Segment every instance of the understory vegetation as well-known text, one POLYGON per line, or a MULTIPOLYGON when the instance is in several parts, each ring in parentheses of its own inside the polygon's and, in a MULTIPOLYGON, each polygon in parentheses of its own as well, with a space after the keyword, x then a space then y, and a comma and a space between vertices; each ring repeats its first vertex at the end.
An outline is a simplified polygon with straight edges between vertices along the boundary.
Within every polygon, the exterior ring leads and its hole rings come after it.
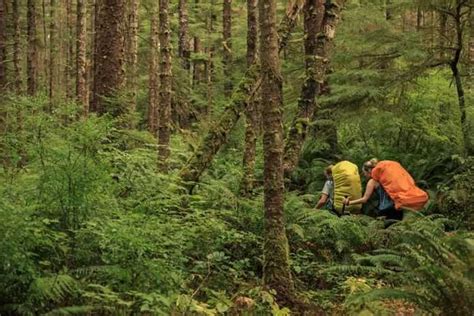
MULTIPOLYGON (((2 313, 62 315, 96 313, 103 315, 193 313, 207 315, 239 312, 287 314, 290 310, 278 307, 272 294, 261 287, 262 265, 262 192, 258 189, 250 199, 239 196, 240 156, 237 150, 229 149, 221 154, 191 196, 174 171, 166 175, 156 173, 156 145, 150 133, 118 128, 114 120, 106 116, 75 120, 75 113, 42 114, 40 110, 47 100, 11 97, 3 101, 8 104, 9 132, 3 139, 2 146, 8 154, 3 157, 1 196, 0 289, 2 313), (20 116, 24 126, 15 125, 20 116)), ((324 163, 312 162, 312 169, 305 166, 311 154, 308 145, 297 173, 299 182, 308 182, 307 190, 287 192, 285 205, 286 225, 290 246, 291 267, 297 290, 303 301, 315 303, 323 311, 335 313, 386 312, 448 314, 465 315, 472 311, 474 240, 472 234, 472 159, 458 156, 435 157, 421 161, 409 157, 405 161, 432 192, 432 203, 426 211, 410 214, 406 220, 383 230, 383 222, 365 215, 342 217, 314 209, 324 163)), ((178 171, 189 154, 185 139, 177 134, 173 140, 172 163, 178 171)), ((231 143, 241 146, 235 138, 231 143)))

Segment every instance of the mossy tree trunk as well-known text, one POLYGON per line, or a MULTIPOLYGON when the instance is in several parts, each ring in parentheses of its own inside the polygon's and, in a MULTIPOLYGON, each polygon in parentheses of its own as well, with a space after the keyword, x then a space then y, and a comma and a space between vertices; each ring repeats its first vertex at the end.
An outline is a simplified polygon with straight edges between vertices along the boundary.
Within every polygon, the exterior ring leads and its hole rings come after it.
MULTIPOLYGON (((249 101, 253 100, 261 82, 259 78, 257 64, 248 69, 238 86, 233 92, 231 99, 219 119, 210 130, 186 165, 181 171, 180 174, 183 181, 187 182, 190 189, 194 188, 194 183, 198 181, 203 172, 208 168, 217 152, 227 141, 229 133, 231 132, 247 105, 249 101)), ((295 26, 297 17, 302 8, 300 2, 296 2, 287 12, 280 24, 278 34, 280 39, 279 46, 279 52, 286 46, 290 38, 290 34, 295 26)))
POLYGON ((7 19, 6 8, 6 2, 1 0, 0 5, 0 91, 5 90, 7 86, 6 65, 7 56, 6 43, 6 38, 7 40, 6 31, 7 19))
POLYGON ((305 39, 304 43, 305 49, 305 60, 306 78, 301 91, 300 97, 298 101, 298 114, 294 119, 290 128, 285 147, 284 166, 285 174, 288 174, 294 170, 298 162, 301 150, 305 142, 310 122, 313 118, 315 113, 316 96, 321 92, 321 87, 324 83, 329 61, 329 53, 334 35, 340 7, 330 0, 307 0, 304 10, 305 15, 304 19, 305 39))
POLYGON ((179 18, 179 32, 178 51, 178 55, 181 59, 183 68, 189 72, 191 66, 190 63, 191 51, 189 39, 189 18, 187 4, 187 0, 179 0, 178 8, 179 18))
POLYGON ((227 98, 231 97, 233 87, 232 82, 232 0, 224 0, 223 5, 223 56, 224 78, 224 94, 227 98))
POLYGON ((125 112, 125 107, 116 104, 116 109, 108 109, 107 107, 109 98, 116 97, 118 92, 123 88, 125 76, 124 68, 125 58, 125 52, 123 23, 125 18, 125 0, 98 0, 96 3, 97 17, 95 27, 95 57, 94 90, 91 110, 100 113, 110 112, 115 116, 119 116, 125 112))
POLYGON ((66 0, 66 35, 65 33, 66 40, 66 62, 64 66, 64 73, 66 92, 66 98, 69 100, 74 98, 75 94, 74 92, 75 88, 74 84, 74 80, 76 73, 74 65, 76 61, 74 58, 74 50, 75 44, 74 29, 73 2, 72 0, 66 0))
POLYGON ((14 39, 13 48, 13 71, 15 86, 16 93, 20 94, 23 91, 21 59, 21 30, 20 21, 19 4, 19 0, 13 0, 12 4, 13 18, 14 39))
POLYGON ((289 265, 289 248, 285 228, 283 208, 284 200, 283 167, 282 163, 283 153, 283 134, 282 111, 283 104, 282 85, 282 79, 280 68, 278 41, 278 34, 276 28, 276 0, 259 0, 260 42, 261 72, 262 81, 261 89, 263 116, 264 178, 264 205, 265 209, 264 222, 264 253, 263 276, 265 286, 276 291, 277 301, 283 305, 290 305, 294 300, 294 288, 289 265))
POLYGON ((127 91, 130 97, 129 102, 129 106, 127 110, 131 113, 135 111, 137 103, 138 77, 138 40, 139 18, 139 0, 128 0, 128 9, 127 7, 128 15, 127 21, 128 26, 126 44, 127 50, 126 54, 127 62, 127 91))
POLYGON ((168 159, 170 154, 170 150, 169 146, 171 129, 171 58, 170 35, 169 16, 169 0, 159 0, 159 29, 160 51, 160 78, 159 101, 158 150, 159 168, 162 172, 166 172, 168 168, 168 159))
POLYGON ((158 104, 159 74, 158 60, 159 52, 158 54, 159 44, 159 37, 157 13, 156 5, 153 5, 153 8, 151 12, 150 37, 150 50, 149 73, 148 102, 148 116, 147 123, 148 129, 153 135, 157 136, 158 124, 158 104))
POLYGON ((50 14, 49 37, 49 96, 50 112, 52 109, 53 104, 56 97, 56 81, 58 77, 58 71, 57 67, 58 59, 58 48, 57 27, 56 23, 57 19, 56 12, 56 0, 50 0, 50 14))
POLYGON ((35 95, 37 91, 37 67, 38 57, 37 46, 36 13, 36 0, 28 0, 27 5, 27 91, 28 95, 35 95))
MULTIPOLYGON (((245 136, 245 145, 243 157, 243 176, 241 182, 241 193, 245 196, 249 195, 252 192, 255 180, 254 172, 256 156, 256 148, 259 126, 259 107, 258 98, 249 101, 245 110, 246 129, 245 136)), ((257 6, 258 0, 247 0, 247 51, 246 55, 247 63, 247 68, 251 68, 257 63, 258 23, 258 13, 257 6)))
POLYGON ((82 107, 84 116, 88 116, 88 99, 87 76, 87 69, 86 50, 87 46, 86 35, 86 4, 84 0, 77 0, 76 38, 76 98, 78 102, 82 107))
MULTIPOLYGON (((202 57, 200 58, 195 58, 193 62, 193 77, 192 75, 193 87, 199 86, 198 85, 203 82, 205 74, 205 62, 202 57)), ((201 40, 198 35, 195 35, 193 39, 193 51, 195 55, 201 54, 202 52, 202 45, 201 40)), ((200 5, 199 0, 195 0, 194 5, 194 9, 196 13, 200 10, 200 5)))
POLYGON ((466 117, 465 95, 461 75, 459 69, 459 64, 464 45, 463 46, 464 37, 463 35, 467 20, 462 17, 469 17, 468 4, 469 1, 465 0, 456 0, 455 6, 453 12, 452 17, 454 21, 455 36, 454 45, 454 53, 449 63, 455 82, 459 108, 461 114, 460 117, 461 126, 464 140, 464 146, 466 153, 470 150, 469 142, 468 127, 466 117))

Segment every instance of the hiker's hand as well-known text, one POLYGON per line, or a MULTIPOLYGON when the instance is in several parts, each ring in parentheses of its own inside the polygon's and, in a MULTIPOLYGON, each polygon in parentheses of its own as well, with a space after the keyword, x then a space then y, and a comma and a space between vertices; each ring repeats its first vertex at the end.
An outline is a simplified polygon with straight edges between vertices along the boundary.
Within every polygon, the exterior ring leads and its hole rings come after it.
POLYGON ((347 197, 343 199, 343 204, 348 206, 350 202, 350 199, 347 197))

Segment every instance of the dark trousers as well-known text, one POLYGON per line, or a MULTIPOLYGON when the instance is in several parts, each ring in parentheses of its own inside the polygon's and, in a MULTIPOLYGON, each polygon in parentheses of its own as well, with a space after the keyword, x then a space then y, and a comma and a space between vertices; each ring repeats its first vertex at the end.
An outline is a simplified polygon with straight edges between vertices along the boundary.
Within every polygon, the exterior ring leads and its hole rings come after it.
POLYGON ((386 216, 385 227, 386 228, 393 224, 397 221, 402 221, 403 217, 404 214, 402 210, 398 210, 393 207, 383 210, 378 210, 377 215, 380 216, 386 216))

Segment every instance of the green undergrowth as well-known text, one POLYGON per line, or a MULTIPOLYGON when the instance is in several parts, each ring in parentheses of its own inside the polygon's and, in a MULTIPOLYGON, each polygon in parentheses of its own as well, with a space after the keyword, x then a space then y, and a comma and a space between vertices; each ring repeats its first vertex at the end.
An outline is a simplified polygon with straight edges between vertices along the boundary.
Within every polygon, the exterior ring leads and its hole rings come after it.
MULTIPOLYGON (((191 196, 176 176, 190 154, 185 136, 174 136, 171 163, 173 167, 169 174, 156 173, 156 143, 149 133, 120 129, 111 118, 90 116, 87 120, 75 120, 75 113, 46 115, 39 112, 46 100, 39 98, 33 101, 25 99, 9 99, 7 127, 1 142, 2 161, 0 195, 0 313, 27 315, 71 315, 75 314, 126 315, 137 314, 152 315, 186 314, 205 315, 234 314, 263 314, 286 315, 291 311, 276 305, 273 293, 262 287, 263 195, 259 188, 251 198, 243 198, 238 195, 241 176, 240 157, 234 149, 221 154, 191 196)), ((384 230, 382 221, 366 216, 337 217, 325 211, 314 211, 315 197, 314 193, 288 192, 285 201, 286 225, 290 246, 291 268, 300 300, 319 306, 329 314, 352 313, 372 314, 391 313, 395 309, 413 309, 422 313, 443 314, 454 311, 459 314, 472 310, 473 272, 473 235, 467 230, 452 231, 458 226, 451 216, 412 214, 403 222, 384 230)), ((454 191, 467 190, 465 183, 471 171, 465 161, 458 161, 448 172, 454 172, 453 181, 438 185, 444 197, 431 211, 448 210, 447 201, 458 201, 454 191)), ((313 172, 321 172, 322 162, 313 172)), ((457 203, 457 209, 467 204, 457 203)), ((427 169, 426 174, 437 174, 427 169)))

